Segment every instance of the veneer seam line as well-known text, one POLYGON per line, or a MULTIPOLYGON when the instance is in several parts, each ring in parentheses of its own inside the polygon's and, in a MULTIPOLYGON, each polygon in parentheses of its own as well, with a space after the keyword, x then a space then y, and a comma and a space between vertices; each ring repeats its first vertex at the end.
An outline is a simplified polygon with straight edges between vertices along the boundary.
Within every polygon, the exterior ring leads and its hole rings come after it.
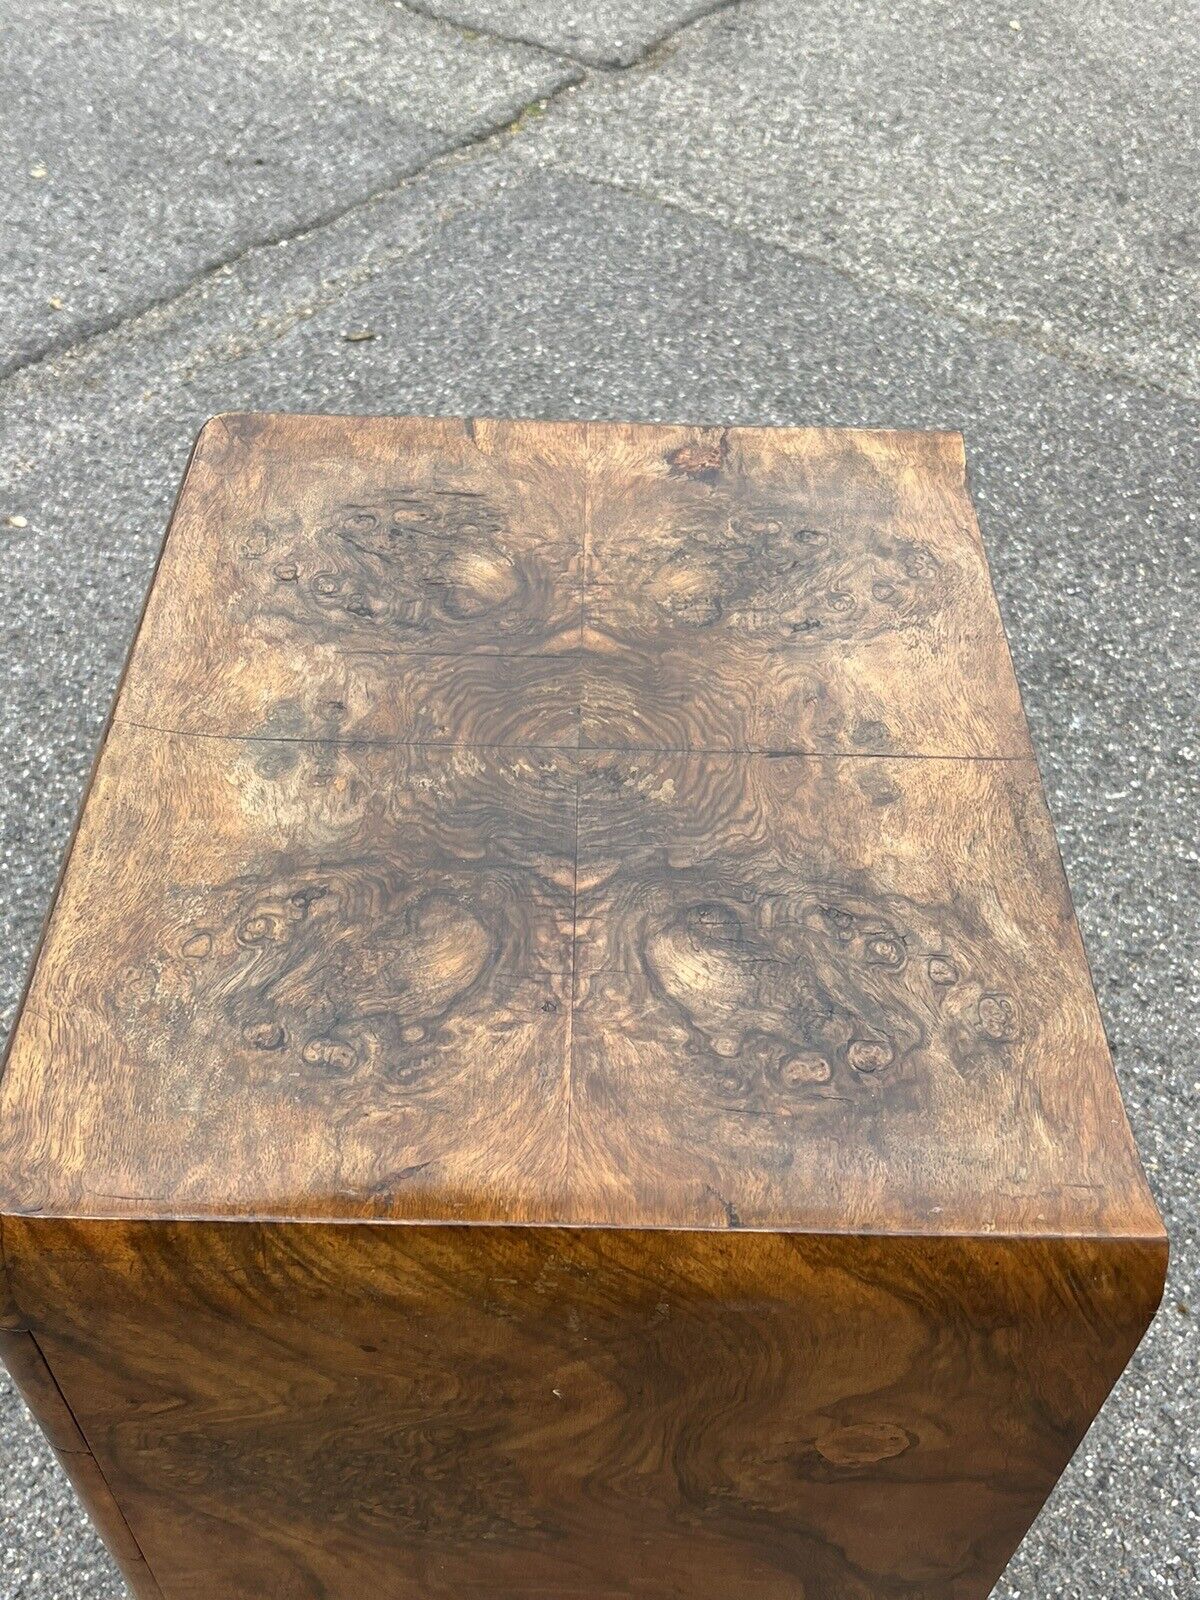
POLYGON ((31 1331, 29 1336, 45 1367, 47 1375, 85 1445, 85 1451, 68 1452, 91 1460, 111 1503, 109 1509, 112 1515, 120 1518, 120 1523, 155 1585, 161 1591, 161 1586, 147 1557, 143 1546, 130 1525, 124 1511, 114 1493, 102 1466, 75 1410, 71 1405, 57 1378, 42 1346, 35 1334, 31 1331))
POLYGON ((426 750, 436 752, 492 750, 518 753, 530 751, 575 755, 648 755, 713 758, 759 758, 764 759, 914 761, 980 763, 1036 766, 1036 757, 1032 753, 992 754, 987 753, 837 750, 767 746, 757 747, 694 747, 646 745, 600 745, 533 742, 435 741, 372 737, 337 738, 319 735, 271 735, 170 727, 121 716, 113 719, 116 726, 159 734, 163 737, 217 742, 309 745, 321 747, 426 750))

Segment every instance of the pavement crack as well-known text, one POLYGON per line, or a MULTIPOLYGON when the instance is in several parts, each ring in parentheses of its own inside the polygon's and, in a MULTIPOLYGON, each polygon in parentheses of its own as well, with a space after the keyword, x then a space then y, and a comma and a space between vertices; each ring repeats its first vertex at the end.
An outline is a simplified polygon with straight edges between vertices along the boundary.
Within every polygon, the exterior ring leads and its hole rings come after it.
POLYGON ((99 339, 177 303, 218 275, 224 275, 261 251, 301 241, 385 199, 447 165, 496 148, 518 135, 534 119, 543 115, 556 100, 586 80, 582 69, 575 69, 543 95, 530 100, 502 120, 490 122, 439 148, 426 161, 391 174, 386 182, 344 203, 256 237, 229 254, 207 263, 166 292, 93 319, 70 336, 48 342, 33 353, 0 366, 0 385, 52 360, 78 353, 99 339))
POLYGON ((389 175, 386 182, 346 202, 258 236, 233 251, 209 261, 167 291, 94 318, 60 339, 51 339, 32 353, 0 365, 0 386, 55 359, 77 355, 98 340, 135 323, 150 314, 167 310, 219 275, 225 275, 260 251, 304 240, 389 197, 447 165, 499 148, 516 138, 564 96, 593 81, 597 74, 610 82, 639 67, 657 64, 681 34, 714 16, 747 4, 751 0, 704 0, 629 57, 601 58, 569 55, 533 39, 468 27, 420 0, 397 0, 398 5, 423 19, 500 44, 536 50, 563 69, 563 77, 545 93, 526 102, 510 115, 487 123, 436 150, 427 160, 389 175))
POLYGON ((519 34, 509 34, 493 28, 465 22, 458 18, 444 14, 423 0, 394 0, 395 4, 413 15, 453 30, 459 37, 468 40, 483 39, 496 44, 522 48, 534 51, 562 64, 573 64, 580 67, 599 66, 605 63, 588 57, 561 50, 533 37, 519 34))
POLYGON ((554 155, 538 163, 543 170, 639 200, 648 205, 721 228, 730 235, 773 249, 802 265, 831 272, 862 293, 887 295, 893 300, 946 319, 990 339, 1001 340, 1046 355, 1077 371, 1193 406, 1200 402, 1193 386, 1183 379, 1156 376, 1135 366, 1100 356, 1062 336, 1038 331, 1031 320, 974 313, 939 295, 926 293, 862 266, 843 262, 793 242, 768 226, 731 217, 724 209, 686 191, 667 196, 646 185, 627 182, 612 175, 600 176, 589 167, 573 165, 569 159, 554 155))
POLYGON ((624 70, 647 64, 656 64, 669 50, 678 36, 720 14, 737 9, 747 4, 750 0, 705 0, 686 13, 672 26, 647 43, 637 56, 621 63, 624 70))
POLYGON ((573 63, 581 67, 617 76, 638 67, 653 63, 668 49, 678 35, 713 16, 745 4, 748 0, 705 0, 689 9, 675 22, 634 51, 601 53, 584 50, 567 51, 527 34, 509 33, 467 22, 446 14, 424 0, 395 0, 402 8, 426 20, 442 24, 454 30, 461 38, 483 38, 498 44, 525 48, 539 52, 560 63, 573 63))

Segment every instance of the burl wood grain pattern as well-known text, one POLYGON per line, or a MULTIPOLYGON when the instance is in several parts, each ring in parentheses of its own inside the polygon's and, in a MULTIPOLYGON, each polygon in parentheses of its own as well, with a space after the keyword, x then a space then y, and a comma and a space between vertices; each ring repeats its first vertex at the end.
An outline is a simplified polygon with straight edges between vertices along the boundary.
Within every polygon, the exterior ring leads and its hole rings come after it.
POLYGON ((17 1286, 51 1362, 167 1596, 248 1596, 567 1596, 904 1597, 984 1595, 1134 1344, 1158 1268, 1150 1249, 1117 1252, 1091 1241, 884 1240, 801 1234, 461 1227, 19 1222, 17 1286))
POLYGON ((1166 1242, 1128 1130, 1021 711, 955 435, 253 416, 210 423, 195 451, 0 1083, 0 1341, 7 1361, 140 1596, 495 1600, 983 1600, 1144 1331, 1161 1291, 1166 1242))

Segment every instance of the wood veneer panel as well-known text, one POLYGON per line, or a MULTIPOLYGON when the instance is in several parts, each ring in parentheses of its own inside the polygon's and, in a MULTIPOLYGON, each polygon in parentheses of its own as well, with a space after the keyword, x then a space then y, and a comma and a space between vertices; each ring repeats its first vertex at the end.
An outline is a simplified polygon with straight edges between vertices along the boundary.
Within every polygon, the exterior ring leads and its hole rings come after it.
POLYGON ((592 655, 584 675, 583 742, 593 746, 1028 756, 1031 748, 965 479, 961 436, 863 430, 699 429, 596 424, 589 434, 585 612, 592 655))
POLYGON ((216 419, 196 448, 122 702, 121 715, 171 729, 257 736, 412 739, 442 743, 813 749, 845 752, 1029 755, 1030 746, 965 479, 961 437, 866 430, 779 430, 253 416, 216 419))
POLYGON ((119 709, 122 718, 194 732, 483 744, 570 743, 579 737, 572 684, 581 609, 586 425, 248 416, 215 419, 197 443, 119 709))
POLYGON ((558 1217, 563 1205, 570 1033, 575 780, 556 755, 179 739, 116 725, 110 735, 0 1096, 5 1182, 25 1210, 79 1214, 558 1217))
POLYGON ((22 1398, 35 1415, 60 1464, 128 1580, 131 1591, 139 1600, 161 1600, 160 1594, 127 1523, 34 1337, 27 1331, 0 1331, 0 1356, 22 1398))
POLYGON ((182 738, 116 725, 108 742, 0 1097, 4 1174, 21 1210, 90 1215, 292 1216, 819 1228, 832 1231, 1154 1232, 1156 1217, 1131 1143, 1036 772, 1027 763, 413 748, 182 738))
POLYGON ((1131 1141, 1037 774, 1029 763, 616 753, 588 757, 581 784, 570 1191, 572 1217, 589 1221, 817 1228, 830 1231, 1154 1233, 1158 1224, 1131 1141))
POLYGON ((500 1596, 786 1597, 835 1594, 848 1600, 983 1600, 1141 1333, 1161 1283, 1161 1246, 1132 1241, 854 1239, 760 1233, 575 1230, 532 1228, 20 1222, 19 1292, 166 1594, 309 1600, 370 1590, 390 1600, 448 1600, 465 1592, 500 1596))

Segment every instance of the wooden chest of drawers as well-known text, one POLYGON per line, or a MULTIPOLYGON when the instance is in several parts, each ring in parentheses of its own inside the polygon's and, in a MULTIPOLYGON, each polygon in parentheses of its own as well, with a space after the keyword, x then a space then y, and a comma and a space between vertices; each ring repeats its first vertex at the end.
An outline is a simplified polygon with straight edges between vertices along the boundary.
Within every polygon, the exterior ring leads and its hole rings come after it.
POLYGON ((174 1600, 463 1600, 983 1600, 1153 1315, 1167 1252, 1120 1101, 965 483, 958 435, 229 415, 207 425, 194 453, 24 1004, 0 1090, 0 1336, 8 1362, 138 1594, 174 1600))

